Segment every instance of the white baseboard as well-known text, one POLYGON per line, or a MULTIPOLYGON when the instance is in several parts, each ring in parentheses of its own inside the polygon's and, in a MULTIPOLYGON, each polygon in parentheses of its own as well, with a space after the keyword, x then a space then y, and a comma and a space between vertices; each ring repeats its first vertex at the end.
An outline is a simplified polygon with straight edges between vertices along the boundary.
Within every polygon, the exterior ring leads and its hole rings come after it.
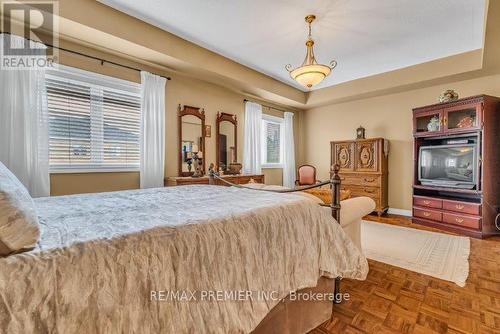
POLYGON ((411 210, 407 210, 394 208, 389 208, 388 211, 389 214, 393 214, 398 215, 410 217, 412 216, 412 212, 411 210))

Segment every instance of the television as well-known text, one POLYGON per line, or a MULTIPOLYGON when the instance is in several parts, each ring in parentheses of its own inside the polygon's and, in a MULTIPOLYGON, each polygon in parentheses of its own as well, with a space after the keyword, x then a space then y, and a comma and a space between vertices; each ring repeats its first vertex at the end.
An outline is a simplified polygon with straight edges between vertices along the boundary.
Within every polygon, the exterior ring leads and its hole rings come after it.
POLYGON ((477 144, 454 144, 451 145, 421 146, 419 150, 418 165, 418 178, 421 184, 430 186, 469 189, 477 188, 477 144))

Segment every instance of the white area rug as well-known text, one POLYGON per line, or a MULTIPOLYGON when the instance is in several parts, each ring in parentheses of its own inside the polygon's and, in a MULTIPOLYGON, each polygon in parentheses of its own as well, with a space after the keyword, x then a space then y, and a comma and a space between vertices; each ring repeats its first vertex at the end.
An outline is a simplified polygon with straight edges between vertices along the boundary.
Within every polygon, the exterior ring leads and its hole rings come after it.
POLYGON ((470 242, 469 238, 409 228, 374 222, 362 221, 361 234, 363 252, 367 258, 427 275, 453 282, 462 287, 464 286, 469 273, 469 266, 468 259, 470 252, 470 242))

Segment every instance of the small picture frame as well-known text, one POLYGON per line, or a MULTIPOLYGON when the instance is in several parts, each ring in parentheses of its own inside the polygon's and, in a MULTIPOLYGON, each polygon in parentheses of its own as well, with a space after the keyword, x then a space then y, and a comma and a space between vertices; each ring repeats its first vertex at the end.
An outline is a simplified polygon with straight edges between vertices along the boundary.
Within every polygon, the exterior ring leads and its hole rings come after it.
POLYGON ((210 138, 211 136, 211 125, 205 125, 204 134, 205 132, 205 137, 206 137, 210 138))
POLYGON ((361 126, 356 129, 356 139, 365 139, 365 128, 361 126))

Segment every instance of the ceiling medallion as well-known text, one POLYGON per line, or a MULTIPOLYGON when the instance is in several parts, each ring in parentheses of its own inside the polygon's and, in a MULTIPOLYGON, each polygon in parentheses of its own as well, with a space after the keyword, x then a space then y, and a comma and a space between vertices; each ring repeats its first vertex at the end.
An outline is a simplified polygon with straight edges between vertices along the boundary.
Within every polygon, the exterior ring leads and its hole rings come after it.
POLYGON ((308 38, 305 44, 307 48, 305 59, 301 66, 292 70, 292 66, 289 64, 285 66, 286 70, 290 73, 291 78, 295 80, 302 85, 309 88, 319 83, 330 74, 333 69, 337 66, 337 62, 333 59, 330 63, 330 66, 321 64, 318 64, 315 58, 313 49, 314 41, 311 36, 311 23, 316 19, 315 15, 309 15, 304 18, 309 27, 309 31, 308 38))

